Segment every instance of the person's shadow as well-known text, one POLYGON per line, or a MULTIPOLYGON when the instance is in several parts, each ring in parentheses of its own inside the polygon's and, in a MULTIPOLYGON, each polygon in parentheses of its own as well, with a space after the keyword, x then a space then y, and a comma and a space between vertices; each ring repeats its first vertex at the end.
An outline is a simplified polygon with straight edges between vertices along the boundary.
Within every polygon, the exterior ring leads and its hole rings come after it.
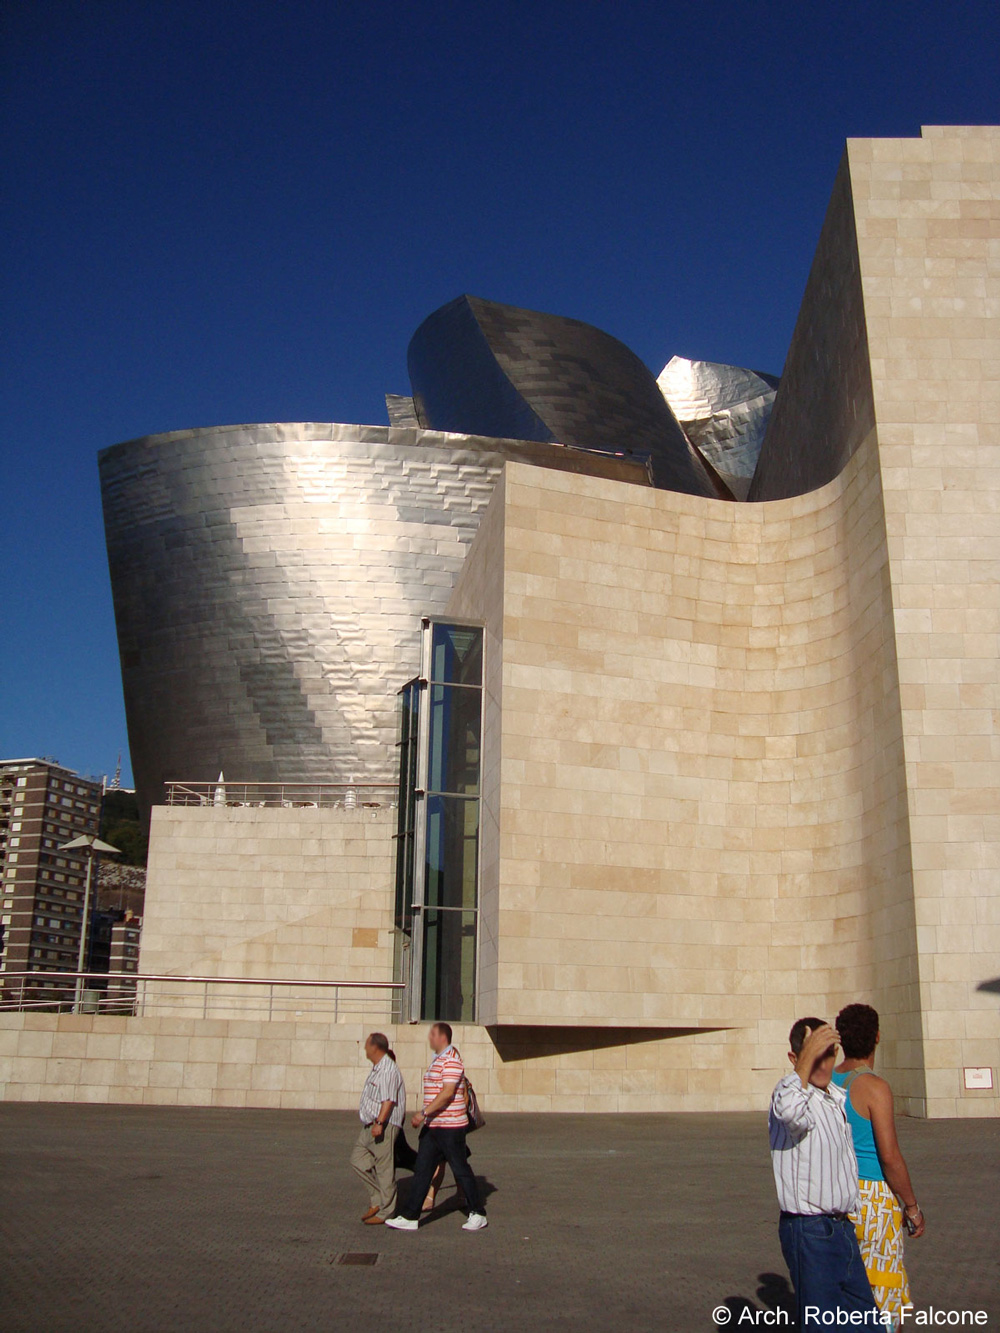
MULTIPOLYGON (((795 1297, 787 1278, 778 1274, 765 1272, 758 1275, 758 1285, 755 1295, 766 1309, 783 1312, 779 1327, 797 1328, 795 1297)), ((746 1326, 757 1326, 751 1320, 761 1309, 743 1296, 731 1296, 721 1302, 721 1306, 730 1311, 730 1319, 723 1325, 713 1321, 713 1328, 728 1326, 735 1329, 746 1326), (751 1318, 745 1317, 749 1310, 751 1318), (744 1324, 739 1322, 744 1317, 744 1324)))
MULTIPOLYGON (((449 1184, 442 1184, 433 1208, 421 1214, 422 1222, 437 1221, 457 1211, 465 1211, 466 1205, 459 1195, 457 1187, 452 1179, 449 1184)), ((497 1187, 484 1176, 476 1175, 475 1179, 483 1202, 497 1192, 497 1187)), ((408 1200, 410 1181, 399 1181, 400 1207, 405 1207, 408 1200)))
MULTIPOLYGON (((436 1221, 450 1213, 465 1212, 465 1202, 459 1198, 459 1191, 454 1184, 449 1189, 447 1185, 441 1185, 434 1207, 421 1214, 425 1222, 436 1221), (449 1194, 447 1198, 440 1197, 445 1193, 449 1194)), ((484 1176, 476 1176, 476 1184, 479 1188, 479 1196, 484 1203, 491 1195, 496 1193, 496 1186, 484 1176)))

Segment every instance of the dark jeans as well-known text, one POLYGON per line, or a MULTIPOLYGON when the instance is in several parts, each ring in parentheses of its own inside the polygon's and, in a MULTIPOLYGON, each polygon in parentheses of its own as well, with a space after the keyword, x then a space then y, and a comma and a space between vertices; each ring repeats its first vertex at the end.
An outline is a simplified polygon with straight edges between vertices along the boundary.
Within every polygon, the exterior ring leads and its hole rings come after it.
MULTIPOLYGON (((858 1245, 854 1224, 849 1220, 838 1220, 827 1215, 805 1216, 782 1213, 779 1224, 780 1243, 796 1294, 799 1328, 803 1331, 822 1327, 817 1312, 877 1310, 858 1245), (806 1310, 810 1307, 811 1318, 806 1319, 806 1310)), ((859 1327, 881 1327, 873 1318, 859 1327)))
POLYGON ((418 1145, 416 1162, 410 1184, 407 1205, 400 1214, 411 1220, 419 1220, 422 1205, 428 1191, 434 1171, 442 1160, 450 1165, 457 1185, 461 1186, 471 1213, 484 1213, 477 1184, 468 1162, 465 1128, 426 1128, 421 1134, 418 1145))

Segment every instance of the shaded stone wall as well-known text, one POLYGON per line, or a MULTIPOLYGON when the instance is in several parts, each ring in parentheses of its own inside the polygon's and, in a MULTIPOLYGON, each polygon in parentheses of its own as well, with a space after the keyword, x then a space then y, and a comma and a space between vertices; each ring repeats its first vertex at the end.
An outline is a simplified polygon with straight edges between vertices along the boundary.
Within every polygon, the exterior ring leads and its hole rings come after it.
POLYGON ((801 494, 826 484, 838 475, 874 424, 871 379, 849 164, 845 156, 837 176, 760 455, 747 498, 752 501, 780 499, 801 494))

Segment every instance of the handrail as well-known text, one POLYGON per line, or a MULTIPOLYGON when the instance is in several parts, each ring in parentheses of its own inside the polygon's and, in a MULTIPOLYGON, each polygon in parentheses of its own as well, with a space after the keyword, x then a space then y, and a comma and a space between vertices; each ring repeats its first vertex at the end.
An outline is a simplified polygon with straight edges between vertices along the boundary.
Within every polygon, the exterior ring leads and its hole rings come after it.
POLYGON ((361 781, 349 782, 280 782, 217 780, 170 780, 165 783, 165 804, 169 806, 290 807, 354 808, 360 805, 380 806, 387 796, 394 803, 398 790, 398 783, 361 781))
POLYGON ((405 983, 372 981, 334 981, 317 979, 257 978, 181 974, 159 974, 115 971, 106 973, 81 972, 19 971, 0 971, 0 986, 8 979, 61 980, 92 979, 104 982, 137 981, 162 981, 248 985, 287 986, 306 986, 324 988, 353 988, 394 990, 405 989, 405 983))
POLYGON ((0 1012, 71 1008, 72 1012, 144 1015, 152 1010, 167 1013, 198 1011, 203 1019, 218 1014, 229 1016, 261 1012, 268 1020, 293 1009, 297 1015, 303 1010, 330 1010, 336 1023, 348 1011, 364 1012, 369 1005, 386 1005, 394 1014, 407 984, 395 981, 333 980, 313 978, 263 978, 111 971, 107 973, 68 971, 19 971, 0 972, 0 1012))
POLYGON ((194 796, 198 796, 201 794, 188 784, 177 782, 172 782, 167 784, 168 796, 174 792, 180 792, 194 796))
POLYGON ((235 780, 225 779, 221 780, 185 780, 171 779, 166 781, 166 786, 189 786, 193 788, 239 787, 243 788, 260 787, 264 788, 317 789, 353 790, 370 789, 396 789, 399 783, 361 780, 344 782, 335 782, 323 780, 289 782, 291 781, 235 780))

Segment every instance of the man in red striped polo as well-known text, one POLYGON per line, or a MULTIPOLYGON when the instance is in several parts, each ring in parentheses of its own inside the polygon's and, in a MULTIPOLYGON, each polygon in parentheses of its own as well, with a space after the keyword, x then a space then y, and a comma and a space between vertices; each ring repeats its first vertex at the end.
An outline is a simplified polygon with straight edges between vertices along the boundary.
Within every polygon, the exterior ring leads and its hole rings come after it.
POLYGON ((428 1040, 434 1056, 423 1078, 423 1110, 413 1117, 412 1125, 421 1130, 416 1161, 406 1207, 395 1217, 387 1219, 386 1226, 398 1230, 417 1231, 419 1224, 421 1207, 436 1167, 444 1160, 450 1165, 456 1182, 463 1190, 470 1212, 462 1230, 474 1231, 484 1229, 487 1223, 477 1183, 468 1163, 466 1138, 469 1126, 465 1087, 465 1073, 460 1054, 452 1044, 452 1028, 446 1023, 438 1022, 431 1027, 428 1040))

